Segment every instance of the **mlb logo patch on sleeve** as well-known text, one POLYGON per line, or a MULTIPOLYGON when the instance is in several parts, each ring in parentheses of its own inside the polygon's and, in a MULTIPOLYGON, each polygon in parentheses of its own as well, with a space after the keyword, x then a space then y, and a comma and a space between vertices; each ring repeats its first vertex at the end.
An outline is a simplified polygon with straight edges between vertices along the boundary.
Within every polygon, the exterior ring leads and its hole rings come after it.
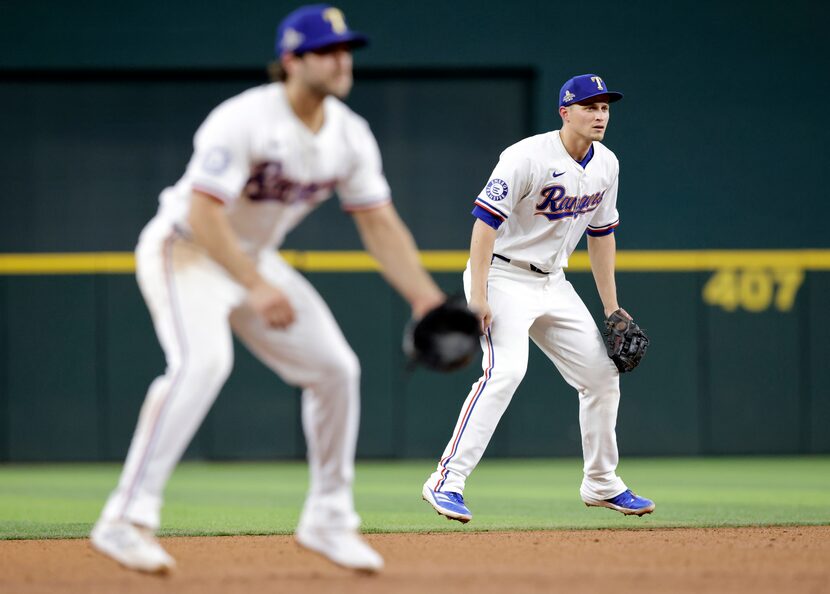
POLYGON ((485 192, 488 198, 494 201, 499 201, 505 198, 508 193, 508 186, 506 182, 495 177, 494 179, 490 180, 486 187, 485 192))
POLYGON ((214 147, 206 155, 202 164, 204 170, 209 173, 217 175, 223 173, 229 164, 231 159, 230 153, 227 149, 220 147, 214 147))

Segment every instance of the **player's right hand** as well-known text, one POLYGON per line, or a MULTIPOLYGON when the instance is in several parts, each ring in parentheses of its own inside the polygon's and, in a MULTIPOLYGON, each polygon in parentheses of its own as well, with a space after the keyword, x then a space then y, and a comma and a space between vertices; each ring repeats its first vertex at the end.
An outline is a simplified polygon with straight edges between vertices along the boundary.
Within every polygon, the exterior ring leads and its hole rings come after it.
POLYGON ((266 322, 270 326, 276 328, 286 328, 294 322, 296 315, 293 307, 284 292, 278 288, 266 282, 256 283, 249 291, 248 300, 251 306, 266 322))
POLYGON ((469 309, 473 311, 480 321, 482 334, 486 333, 492 321, 492 313, 489 305, 486 299, 480 299, 472 298, 468 304, 469 309))

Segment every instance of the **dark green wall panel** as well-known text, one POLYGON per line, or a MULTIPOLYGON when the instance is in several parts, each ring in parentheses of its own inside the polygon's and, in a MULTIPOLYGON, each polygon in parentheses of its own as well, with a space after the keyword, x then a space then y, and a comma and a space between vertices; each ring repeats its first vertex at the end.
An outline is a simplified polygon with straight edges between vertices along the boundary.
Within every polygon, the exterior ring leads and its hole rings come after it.
MULTIPOLYGON (((509 11, 496 2, 379 3, 347 0, 342 5, 354 26, 372 35, 371 48, 356 54, 357 84, 349 102, 368 119, 378 137, 397 206, 423 249, 466 249, 471 223, 470 200, 481 188, 501 149, 524 135, 559 127, 555 101, 561 82, 576 73, 597 71, 627 96, 615 105, 606 143, 621 159, 619 248, 623 249, 828 248, 826 234, 814 232, 814 222, 830 218, 830 203, 815 193, 830 152, 811 119, 781 116, 781 97, 805 87, 817 98, 830 91, 822 45, 830 4, 804 0, 735 4, 690 0, 672 4, 601 2, 594 8, 604 21, 601 38, 560 59, 562 40, 551 32, 550 22, 582 20, 585 7, 516 0, 509 11), (787 194, 794 207, 781 211, 783 188, 771 172, 798 171, 803 194, 787 194), (770 150, 770 138, 786 138, 798 151, 770 150)), ((262 80, 261 66, 270 58, 274 25, 295 4, 254 0, 241 12, 207 1, 196 14, 188 3, 63 3, 52 1, 4 4, 0 30, 0 110, 14 117, 0 118, 2 199, 0 252, 130 250, 156 206, 158 192, 181 175, 197 124, 217 102, 262 80)), ((827 273, 812 271, 791 312, 729 313, 700 301, 709 273, 619 274, 620 300, 651 333, 653 344, 643 367, 624 379, 618 430, 622 454, 830 451, 828 347, 820 326, 830 305, 827 273)), ((165 364, 132 276, 0 278, 0 459, 123 458, 146 387, 165 364)), ((375 274, 310 274, 333 309, 363 364, 363 417, 359 453, 365 456, 439 456, 478 367, 447 376, 404 371, 398 341, 409 312, 375 274)), ((237 346, 237 367, 187 456, 254 457, 302 455, 297 395, 237 346)), ((528 373, 492 442, 488 455, 578 454, 577 397, 533 346, 528 373)), ((354 249, 360 244, 352 225, 332 200, 289 236, 287 247, 298 249, 354 249)), ((568 275, 598 320, 599 302, 588 272, 568 275)), ((439 281, 460 289, 460 274, 441 274, 439 281)))
POLYGON ((9 364, 8 345, 10 338, 8 331, 8 322, 9 310, 7 304, 7 287, 10 281, 5 278, 0 278, 0 461, 9 461, 10 437, 10 409, 11 405, 8 380, 8 368, 9 364))
MULTIPOLYGON (((127 73, 114 80, 0 82, 0 106, 16 117, 0 120, 0 136, 16 148, 0 158, 0 175, 7 196, 26 195, 28 200, 9 201, 7 216, 0 218, 0 252, 132 251, 140 231, 156 210, 160 191, 179 179, 191 154, 193 133, 212 108, 230 96, 264 81, 262 75, 238 74, 214 81, 193 73, 177 81, 161 75, 130 78, 127 73)), ((531 74, 525 70, 499 75, 456 76, 437 74, 410 78, 404 73, 380 74, 361 82, 351 96, 349 103, 369 120, 380 144, 395 203, 424 249, 462 248, 468 244, 472 204, 504 147, 531 132, 526 105, 531 101, 531 74), (471 111, 469 98, 486 94, 490 100, 471 111)), ((286 249, 357 249, 362 246, 352 224, 335 199, 321 207, 288 237, 286 249)))
POLYGON ((804 422, 808 425, 809 439, 809 451, 818 452, 830 452, 830 363, 830 350, 826 334, 827 325, 826 321, 830 307, 830 273, 820 275, 811 275, 808 281, 808 294, 809 306, 803 315, 802 328, 804 334, 809 333, 803 340, 809 345, 809 354, 804 355, 809 364, 804 387, 806 391, 802 413, 804 422))
MULTIPOLYGON (((424 369, 418 369, 408 373, 402 373, 401 387, 402 409, 404 416, 400 434, 401 448, 395 453, 402 457, 417 457, 438 460, 451 436, 460 411, 473 382, 477 380, 481 371, 478 359, 467 367, 452 374, 437 375, 424 369)), ((487 452, 494 452, 492 446, 487 452)))
MULTIPOLYGON (((584 22, 584 6, 517 0, 509 4, 476 1, 395 3, 349 0, 341 4, 353 26, 372 35, 372 46, 356 54, 356 66, 365 70, 433 68, 469 69, 528 68, 536 73, 532 102, 521 110, 531 117, 532 131, 543 131, 560 125, 555 103, 561 83, 575 74, 597 71, 627 95, 614 109, 607 142, 622 160, 621 193, 622 217, 634 248, 721 248, 826 246, 823 234, 811 232, 810 220, 826 220, 830 214, 829 201, 816 199, 810 188, 822 187, 820 174, 829 150, 810 118, 778 116, 782 100, 793 89, 809 89, 813 96, 826 96, 830 90, 830 79, 815 74, 824 71, 824 26, 830 19, 830 3, 805 0, 784 3, 765 0, 750 4, 692 0, 669 3, 600 1, 591 8, 601 21, 601 35, 564 53, 562 47, 573 44, 551 23, 584 22), (785 216, 769 216, 780 210, 783 188, 770 171, 800 171, 799 187, 806 190, 794 200, 805 208, 788 209, 785 216), (799 150, 769 150, 774 138, 784 138, 799 150), (739 117, 730 106, 741 104, 739 117)), ((187 2, 115 4, 94 0, 82 4, 6 2, 0 25, 0 68, 12 71, 46 69, 66 73, 106 69, 119 75, 142 69, 196 70, 260 68, 272 57, 275 25, 296 3, 253 0, 243 10, 231 11, 221 2, 204 2, 195 13, 187 2)), ((465 93, 470 152, 479 150, 475 138, 501 126, 501 118, 511 115, 515 107, 487 89, 465 93)), ((490 152, 473 166, 457 166, 449 179, 430 168, 419 171, 419 186, 431 195, 450 186, 481 187, 480 171, 490 165, 497 153, 490 152)), ((404 96, 393 113, 402 132, 413 124, 414 95, 408 105, 404 96)), ((154 105, 150 92, 148 128, 163 127, 164 105, 154 105)), ((87 149, 106 167, 118 160, 119 151, 103 154, 92 145, 87 149)), ((144 98, 140 90, 116 112, 129 119, 135 106, 144 98)), ((125 145, 129 143, 122 120, 105 120, 125 145)), ((55 110, 75 116, 80 106, 54 101, 55 110)), ((148 177, 146 199, 157 194, 159 185, 148 177)), ((391 95, 372 90, 378 104, 392 100, 391 95)), ((204 115, 197 98, 190 120, 204 115)), ((452 160, 467 159, 467 150, 449 155, 452 160)), ((180 164, 185 155, 176 154, 170 162, 180 164)), ((443 155, 439 133, 435 138, 438 153, 443 155)), ((381 142, 394 147, 395 136, 381 142)), ((454 111, 455 102, 446 105, 448 115, 454 111)), ((17 113, 2 103, 5 113, 17 113)), ((440 200, 463 198, 443 195, 440 200)))
POLYGON ((8 424, 9 458, 16 461, 59 460, 90 460, 99 458, 98 391, 98 368, 95 301, 96 277, 34 277, 12 279, 7 288, 7 316, 6 329, 10 346, 8 354, 8 383, 9 407, 8 424))
POLYGON ((167 185, 172 185, 182 174, 192 146, 193 135, 200 122, 218 102, 248 85, 216 82, 208 85, 166 80, 141 80, 130 83, 112 81, 76 83, 46 82, 2 84, 0 104, 6 105, 16 117, 0 119, 1 136, 16 146, 15 152, 0 159, 0 175, 6 195, 28 196, 27 200, 8 201, 9 215, 0 219, 0 252, 132 251, 142 228, 157 210, 159 192, 167 185))
POLYGON ((719 310, 710 310, 708 325, 710 415, 709 419, 711 440, 709 447, 715 453, 795 453, 799 447, 799 358, 801 351, 796 313, 765 312, 756 314, 741 311, 726 313, 719 310))
MULTIPOLYGON (((700 453, 700 431, 698 345, 694 330, 700 322, 698 315, 699 292, 695 275, 685 274, 627 273, 618 275, 618 292, 620 303, 647 331, 651 341, 642 365, 633 372, 621 376, 621 402, 618 420, 618 435, 620 450, 623 454, 648 454, 683 455, 700 453), (679 339, 678 320, 682 320, 691 336, 689 340, 679 339)), ((596 290, 588 272, 583 275, 590 285, 583 293, 596 295, 596 290)), ((595 312, 599 312, 601 307, 597 298, 595 312)))
MULTIPOLYGON (((653 342, 642 367, 621 379, 622 397, 617 430, 622 455, 830 452, 827 358, 830 354, 816 323, 827 307, 828 275, 811 272, 791 312, 730 313, 702 304, 699 291, 708 274, 618 274, 620 300, 649 332, 653 342), (677 329, 681 319, 686 335, 677 329)), ((123 459, 147 386, 165 367, 148 314, 132 275, 69 277, 5 277, 0 280, 0 344, 6 345, 0 433, 8 460, 123 459)), ((320 274, 308 275, 328 302, 362 364, 362 418, 358 452, 361 457, 422 457, 437 460, 451 435, 465 396, 480 374, 479 361, 454 374, 436 374, 421 368, 407 371, 399 345, 409 310, 376 273, 320 274)), ((292 458, 304 455, 297 389, 287 386, 237 343, 235 370, 186 455, 191 458, 292 458)), ((580 454, 577 397, 546 358, 531 344, 528 371, 488 448, 487 456, 555 456, 580 454)), ((567 275, 598 321, 600 304, 589 272, 567 275)), ((460 273, 442 273, 435 276, 447 293, 460 291, 460 273)))
POLYGON ((164 373, 165 363, 163 353, 156 338, 148 310, 140 294, 134 275, 113 275, 101 277, 106 284, 106 292, 99 296, 98 311, 101 316, 105 361, 99 372, 102 376, 104 395, 99 401, 99 413, 102 418, 102 458, 116 460, 124 458, 137 422, 140 408, 148 388, 153 379, 164 373))

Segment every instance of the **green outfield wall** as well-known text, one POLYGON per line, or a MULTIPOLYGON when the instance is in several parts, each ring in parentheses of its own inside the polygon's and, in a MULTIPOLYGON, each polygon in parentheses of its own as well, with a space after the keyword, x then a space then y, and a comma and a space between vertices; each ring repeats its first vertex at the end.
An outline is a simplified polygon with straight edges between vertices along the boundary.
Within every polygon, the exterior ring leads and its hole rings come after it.
MULTIPOLYGON (((830 161, 821 106, 829 88, 822 45, 830 4, 815 2, 600 2, 593 4, 462 2, 340 2, 352 25, 373 37, 371 47, 356 54, 357 82, 349 103, 368 120, 378 138, 396 204, 424 251, 425 261, 448 291, 460 291, 463 254, 469 240, 471 205, 503 148, 523 137, 559 126, 555 101, 562 81, 575 74, 596 72, 627 95, 614 107, 606 144, 620 157, 620 301, 648 330, 654 341, 642 368, 624 378, 618 431, 622 454, 725 454, 830 452, 830 397, 825 315, 830 307, 830 237, 824 226, 830 215, 821 176, 830 161)), ((263 81, 276 23, 293 2, 200 3, 113 3, 5 2, 0 11, 0 461, 118 459, 124 455, 145 389, 165 365, 132 273, 131 251, 141 228, 155 211, 158 192, 180 176, 189 156, 193 132, 212 107, 230 95, 263 81)), ((363 364, 363 417, 358 454, 365 457, 437 457, 448 438, 462 401, 478 373, 473 367, 448 376, 406 371, 399 346, 407 308, 368 266, 353 226, 332 199, 288 237, 286 253, 327 299, 363 364)), ((240 348, 234 373, 188 453, 211 458, 297 457, 304 453, 296 391, 282 384, 240 348)), ((504 457, 578 454, 577 398, 542 355, 533 348, 528 373, 488 450, 504 457)), ((567 274, 597 317, 601 310, 582 254, 567 274)))
MULTIPOLYGON (((826 391, 828 346, 813 321, 823 316, 823 299, 830 287, 830 252, 742 253, 748 268, 706 269, 708 252, 696 254, 700 270, 670 271, 666 266, 683 267, 684 259, 621 253, 620 294, 643 312, 640 318, 654 342, 641 368, 621 379, 623 395, 618 427, 621 451, 628 454, 827 453, 830 447, 826 424, 830 409, 826 391), (794 290, 775 280, 802 263, 801 281, 794 290), (777 256, 791 266, 775 269, 752 264, 777 256)), ((132 275, 96 272, 77 256, 58 273, 0 276, 3 359, 2 452, 5 460, 87 460, 120 458, 125 452, 146 386, 164 368, 163 358, 132 275)), ((337 253, 309 254, 307 275, 328 301, 363 365, 363 417, 358 454, 365 457, 413 457, 438 455, 450 433, 463 400, 479 373, 474 365, 450 375, 436 375, 423 370, 408 371, 400 348, 401 331, 409 312, 362 258, 347 254, 337 266, 358 271, 327 270, 324 261, 337 261, 337 253)), ((237 344, 236 369, 191 448, 189 455, 216 459, 290 457, 304 454, 297 391, 281 383, 237 344)), ((528 373, 490 446, 491 455, 510 456, 578 455, 577 396, 539 351, 533 348, 528 373)), ((594 313, 601 308, 581 253, 568 276, 594 313)), ((432 269, 446 269, 464 259, 463 253, 426 255, 432 269)), ((449 292, 460 290, 460 272, 435 272, 438 281, 449 292)), ((0 257, 0 270, 9 270, 15 259, 0 257)), ((303 254, 289 253, 287 257, 302 268, 303 254)))

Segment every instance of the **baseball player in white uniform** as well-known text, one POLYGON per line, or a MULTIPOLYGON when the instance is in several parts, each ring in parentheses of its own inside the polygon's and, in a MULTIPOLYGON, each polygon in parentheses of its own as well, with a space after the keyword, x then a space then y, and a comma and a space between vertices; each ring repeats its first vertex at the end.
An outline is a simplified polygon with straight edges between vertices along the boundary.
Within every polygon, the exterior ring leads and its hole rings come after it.
POLYGON ((436 469, 423 486, 422 496, 442 515, 465 523, 473 518, 462 497, 467 478, 479 462, 500 419, 527 370, 528 336, 551 360, 566 381, 578 391, 584 467, 580 496, 587 505, 607 507, 628 514, 642 515, 654 510, 654 503, 631 492, 616 472, 618 457, 615 429, 620 392, 618 370, 608 357, 597 325, 562 271, 583 234, 587 232, 591 267, 606 316, 619 309, 614 278, 615 248, 614 228, 618 225, 617 199, 619 166, 615 155, 601 143, 609 121, 609 104, 622 98, 622 94, 608 90, 601 77, 589 73, 569 79, 560 91, 559 110, 563 123, 561 129, 527 138, 505 149, 492 175, 475 202, 470 258, 463 280, 470 308, 479 313, 482 323, 483 374, 473 386, 463 406, 454 431, 436 469))
POLYGON ((376 258, 386 279, 411 304, 415 318, 443 301, 444 296, 420 264, 415 243, 393 207, 377 144, 366 122, 340 101, 352 87, 352 49, 367 44, 364 35, 348 29, 342 11, 322 4, 299 8, 286 17, 277 31, 277 55, 286 81, 249 89, 216 107, 195 134, 193 155, 181 180, 161 193, 159 212, 141 233, 136 253, 138 281, 167 360, 167 371, 150 386, 120 479, 91 534, 93 547, 132 569, 163 573, 175 564, 152 534, 159 527, 163 488, 233 367, 232 331, 266 365, 288 383, 302 387, 302 420, 308 448, 310 487, 296 533, 297 542, 343 566, 363 570, 380 570, 384 561, 358 534, 359 518, 354 509, 352 487, 359 414, 359 364, 326 304, 312 286, 275 253, 286 234, 336 190, 343 209, 353 216, 367 250, 376 258))

